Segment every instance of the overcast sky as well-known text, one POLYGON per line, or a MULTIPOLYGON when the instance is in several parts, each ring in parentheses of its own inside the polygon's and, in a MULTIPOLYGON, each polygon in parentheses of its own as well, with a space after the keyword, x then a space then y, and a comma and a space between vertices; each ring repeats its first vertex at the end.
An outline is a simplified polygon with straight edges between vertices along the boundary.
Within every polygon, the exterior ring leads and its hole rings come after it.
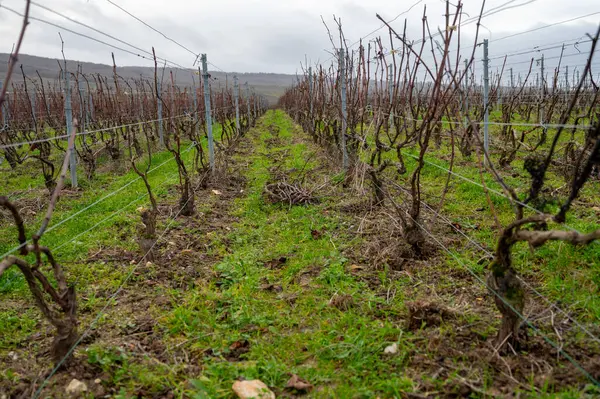
MULTIPOLYGON (((425 5, 432 30, 443 29, 445 6, 443 0, 393 0, 220 0, 214 1, 166 0, 113 0, 119 5, 196 53, 207 52, 209 61, 225 71, 295 73, 306 56, 311 63, 327 60, 332 47, 321 19, 321 14, 333 30, 334 26, 332 15, 341 17, 348 45, 381 26, 374 14, 379 13, 388 21, 418 2, 411 10, 394 21, 392 25, 400 31, 406 18, 408 36, 417 39, 421 37, 421 18, 425 5)), ((487 0, 485 9, 491 11, 504 4, 511 6, 525 5, 496 13, 483 18, 480 39, 490 38, 491 69, 495 70, 503 61, 495 57, 510 53, 532 50, 534 46, 551 47, 567 41, 565 62, 573 67, 585 63, 584 55, 576 55, 589 49, 589 43, 574 45, 577 40, 586 41, 585 33, 594 33, 600 22, 600 0, 487 0), (507 39, 504 36, 577 17, 591 13, 597 14, 582 19, 507 39)), ((148 51, 154 46, 159 56, 187 67, 193 66, 195 57, 136 20, 105 0, 36 0, 47 7, 148 51)), ((65 54, 68 59, 110 64, 110 52, 115 51, 117 64, 151 66, 151 62, 62 30, 65 43, 65 54)), ((33 20, 26 33, 22 53, 48 57, 60 57, 59 29, 33 20)), ((21 18, 0 7, 0 52, 10 52, 21 24, 21 18)), ((125 48, 129 47, 33 5, 31 15, 125 48)), ((516 73, 528 69, 527 60, 540 54, 529 53, 510 57, 507 62, 516 73)), ((465 0, 464 19, 476 16, 481 8, 481 0, 465 0)), ((463 46, 473 42, 475 23, 462 27, 463 46)), ((548 68, 555 66, 560 49, 544 50, 548 68)), ((0 0, 0 4, 22 12, 25 0, 0 0)), ((382 29, 366 39, 371 39, 380 34, 387 36, 386 30, 382 29)), ((477 48, 477 58, 481 59, 481 49, 477 48)), ((594 64, 600 65, 599 56, 594 64)))

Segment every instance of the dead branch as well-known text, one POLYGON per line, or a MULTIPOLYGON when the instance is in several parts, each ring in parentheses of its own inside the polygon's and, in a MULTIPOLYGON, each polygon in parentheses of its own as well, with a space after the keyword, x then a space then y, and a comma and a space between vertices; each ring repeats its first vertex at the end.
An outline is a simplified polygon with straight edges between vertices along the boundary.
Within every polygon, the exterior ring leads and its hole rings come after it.
POLYGON ((23 41, 26 29, 29 23, 29 12, 30 8, 31 0, 27 0, 26 5, 23 22, 17 43, 13 51, 10 56, 8 68, 0 94, 0 107, 3 105, 10 81, 16 64, 17 64, 19 52, 23 41))
POLYGON ((575 231, 563 231, 559 230, 541 231, 520 230, 513 235, 512 239, 518 241, 527 241, 533 248, 538 247, 544 244, 548 241, 561 241, 570 243, 574 245, 586 245, 595 240, 600 240, 600 229, 587 234, 582 234, 575 231))

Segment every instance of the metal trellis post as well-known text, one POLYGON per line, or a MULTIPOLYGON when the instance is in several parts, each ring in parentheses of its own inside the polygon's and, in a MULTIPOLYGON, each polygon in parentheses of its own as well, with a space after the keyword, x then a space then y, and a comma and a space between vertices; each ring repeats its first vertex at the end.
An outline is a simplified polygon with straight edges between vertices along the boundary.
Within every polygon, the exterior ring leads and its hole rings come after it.
POLYGON ((392 107, 393 107, 393 97, 394 87, 393 66, 391 63, 388 67, 388 87, 389 95, 390 107, 390 111, 389 120, 390 130, 394 128, 394 123, 393 115, 394 111, 392 107))
POLYGON ((235 104, 236 120, 236 130, 238 135, 242 134, 241 133, 240 126, 239 103, 239 88, 238 79, 237 75, 234 75, 234 100, 235 104))
POLYGON ((489 92, 489 87, 488 48, 488 40, 484 38, 483 47, 483 66, 484 94, 484 99, 483 97, 484 105, 484 148, 486 152, 486 161, 487 159, 487 153, 489 153, 489 98, 488 100, 489 92))
POLYGON ((540 62, 541 73, 540 71, 541 77, 540 81, 541 83, 541 87, 542 105, 540 108, 540 124, 544 125, 545 113, 543 102, 545 100, 545 96, 546 86, 544 72, 544 55, 542 54, 540 62))
POLYGON ((343 170, 347 172, 348 166, 348 155, 346 145, 347 114, 346 103, 346 87, 345 64, 345 52, 344 48, 340 48, 339 53, 339 73, 341 93, 341 112, 342 116, 341 131, 341 141, 343 161, 343 170))
MULTIPOLYGON (((65 65, 64 75, 65 77, 65 114, 66 120, 67 134, 70 135, 73 129, 72 120, 71 88, 70 85, 70 77, 65 65)), ((76 160, 75 143, 73 140, 73 145, 70 149, 70 162, 69 160, 70 167, 71 183, 72 187, 77 187, 76 160)))
POLYGON ((207 68, 207 58, 206 54, 201 54, 202 68, 202 72, 204 91, 206 118, 207 133, 208 137, 208 142, 209 162, 211 170, 214 172, 215 166, 214 151, 214 147, 212 125, 211 104, 210 93, 209 78, 209 74, 207 68))
POLYGON ((248 128, 250 128, 251 124, 251 116, 250 97, 250 92, 248 84, 248 82, 245 82, 246 93, 247 99, 247 110, 248 124, 248 128))
POLYGON ((312 67, 309 67, 308 72, 308 80, 309 100, 309 121, 311 124, 311 132, 312 134, 313 116, 313 82, 312 71, 312 67))

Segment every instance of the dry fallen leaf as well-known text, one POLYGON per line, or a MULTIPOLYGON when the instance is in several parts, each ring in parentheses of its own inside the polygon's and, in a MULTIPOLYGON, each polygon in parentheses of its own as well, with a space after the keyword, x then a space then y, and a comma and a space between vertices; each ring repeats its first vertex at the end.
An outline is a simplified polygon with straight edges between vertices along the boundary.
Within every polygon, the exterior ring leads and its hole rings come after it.
POLYGON ((245 348, 249 347, 249 342, 246 340, 238 340, 231 344, 229 348, 231 351, 238 350, 241 348, 245 348))
POLYGON ((312 389, 314 387, 309 382, 301 378, 297 375, 293 374, 291 378, 288 381, 285 388, 294 389, 298 391, 308 391, 312 389))

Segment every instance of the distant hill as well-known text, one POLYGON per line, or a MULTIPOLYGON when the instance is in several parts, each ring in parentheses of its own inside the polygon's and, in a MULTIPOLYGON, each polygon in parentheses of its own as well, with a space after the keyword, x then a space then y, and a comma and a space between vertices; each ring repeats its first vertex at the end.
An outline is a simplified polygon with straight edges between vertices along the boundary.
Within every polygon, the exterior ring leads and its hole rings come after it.
MULTIPOLYGON (((247 81, 250 86, 255 87, 256 92, 265 96, 273 105, 283 93, 297 78, 293 75, 268 73, 226 73, 218 71, 209 71, 212 77, 217 79, 217 83, 213 82, 213 88, 229 86, 233 86, 233 74, 237 75, 241 86, 239 90, 244 90, 243 84, 247 81)), ((45 80, 54 80, 58 78, 60 69, 56 59, 20 54, 18 68, 13 75, 14 82, 23 80, 20 68, 21 63, 27 77, 38 79, 37 73, 45 80)), ((81 65, 85 74, 97 74, 112 77, 112 66, 103 64, 67 60, 67 66, 70 71, 76 71, 78 65, 81 65)), ((199 77, 196 70, 190 69, 166 68, 164 78, 168 82, 170 71, 172 71, 178 86, 193 86, 192 73, 197 83, 199 77)), ((154 69, 149 67, 133 66, 117 67, 117 73, 124 79, 138 78, 142 75, 147 78, 153 79, 154 69)), ((0 79, 4 78, 8 64, 9 54, 0 53, 0 79)))

